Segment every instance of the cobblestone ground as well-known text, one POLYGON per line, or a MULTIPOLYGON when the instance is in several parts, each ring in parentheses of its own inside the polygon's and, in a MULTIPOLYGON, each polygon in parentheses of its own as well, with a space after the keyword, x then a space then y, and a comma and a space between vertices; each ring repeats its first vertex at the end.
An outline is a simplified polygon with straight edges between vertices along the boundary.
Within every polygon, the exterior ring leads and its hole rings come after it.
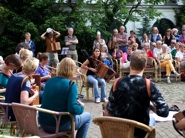
MULTIPOLYGON (((180 106, 178 107, 182 110, 185 109, 185 84, 184 82, 180 82, 172 81, 172 83, 171 84, 167 84, 165 81, 161 81, 161 82, 156 83, 157 87, 161 90, 163 96, 167 103, 168 103, 169 107, 174 104, 180 106)), ((169 122, 157 122, 156 124, 157 138, 181 138, 177 132, 174 129, 171 121, 167 121, 169 122)), ((89 89, 90 94, 90 100, 88 101, 84 100, 85 106, 85 111, 87 111, 91 113, 93 118, 95 117, 102 116, 102 105, 101 103, 99 104, 94 103, 94 99, 91 94, 91 89, 89 89)), ((92 122, 90 128, 88 132, 88 138, 101 138, 101 134, 98 126, 96 125, 92 122)), ((107 96, 112 85, 113 81, 110 81, 107 85, 107 96)), ((83 94, 85 95, 85 87, 83 90, 83 94)))

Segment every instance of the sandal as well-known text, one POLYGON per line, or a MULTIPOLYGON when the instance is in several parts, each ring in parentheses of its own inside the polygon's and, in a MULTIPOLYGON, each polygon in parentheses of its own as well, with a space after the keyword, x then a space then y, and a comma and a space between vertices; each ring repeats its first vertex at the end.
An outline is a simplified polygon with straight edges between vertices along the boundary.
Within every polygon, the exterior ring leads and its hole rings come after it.
POLYGON ((176 105, 172 105, 169 109, 169 111, 180 111, 179 107, 176 105))

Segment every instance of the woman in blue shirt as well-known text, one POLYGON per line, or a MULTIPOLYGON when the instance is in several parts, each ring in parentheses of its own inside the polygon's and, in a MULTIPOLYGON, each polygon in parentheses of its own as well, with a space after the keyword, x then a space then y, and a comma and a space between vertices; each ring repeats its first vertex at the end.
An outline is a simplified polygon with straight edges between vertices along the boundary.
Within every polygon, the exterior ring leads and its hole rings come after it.
MULTIPOLYGON (((88 129, 91 121, 91 114, 87 112, 83 112, 84 110, 84 103, 81 102, 77 100, 77 93, 78 93, 76 84, 72 84, 70 89, 70 87, 71 81, 68 79, 74 77, 76 70, 76 65, 74 61, 70 58, 66 57, 60 63, 57 72, 58 76, 50 78, 46 83, 43 96, 42 99, 42 103, 41 108, 43 108, 55 111, 63 112, 67 112, 71 113, 74 117, 75 123, 75 128, 77 131, 76 138, 86 138, 87 136, 88 129)), ((51 133, 55 132, 55 125, 56 127, 55 119, 53 116, 45 113, 39 112, 39 122, 41 126, 46 132, 51 133)), ((71 122, 69 117, 65 116, 64 115, 61 119, 59 131, 61 131, 59 132, 71 130, 71 122)))

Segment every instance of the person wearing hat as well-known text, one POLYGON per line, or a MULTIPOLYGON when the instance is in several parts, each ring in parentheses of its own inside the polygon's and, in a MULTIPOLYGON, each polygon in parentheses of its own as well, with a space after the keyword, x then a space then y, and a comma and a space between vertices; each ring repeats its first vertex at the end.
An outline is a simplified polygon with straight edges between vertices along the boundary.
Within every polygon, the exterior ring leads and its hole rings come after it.
POLYGON ((101 38, 101 32, 99 31, 97 31, 96 38, 93 43, 93 49, 96 47, 98 47, 101 51, 103 46, 107 47, 105 40, 101 38))
POLYGON ((69 46, 69 48, 68 52, 67 57, 69 57, 76 61, 78 61, 78 56, 76 48, 77 43, 78 45, 78 40, 76 36, 74 34, 73 36, 74 29, 72 28, 68 28, 68 35, 64 37, 66 38, 64 38, 65 44, 68 48, 69 46))
POLYGON ((172 39, 170 44, 169 47, 171 51, 175 49, 176 40, 172 39))
POLYGON ((45 40, 46 44, 46 51, 49 57, 49 61, 48 65, 50 66, 55 65, 57 65, 58 62, 59 64, 58 55, 57 51, 52 51, 51 44, 56 42, 56 40, 60 35, 60 33, 51 28, 47 28, 46 32, 44 32, 41 36, 42 39, 45 40))
POLYGON ((128 44, 131 45, 134 43, 137 43, 138 45, 138 49, 141 49, 141 43, 137 37, 135 36, 135 32, 136 31, 132 30, 130 32, 130 37, 128 39, 128 44))

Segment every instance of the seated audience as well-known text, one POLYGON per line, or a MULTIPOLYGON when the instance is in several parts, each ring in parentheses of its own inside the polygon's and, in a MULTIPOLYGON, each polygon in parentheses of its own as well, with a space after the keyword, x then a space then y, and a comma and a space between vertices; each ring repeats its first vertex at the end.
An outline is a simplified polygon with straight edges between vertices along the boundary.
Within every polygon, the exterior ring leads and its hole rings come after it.
POLYGON ((179 47, 182 43, 179 42, 175 44, 175 50, 174 48, 171 52, 173 60, 174 58, 175 60, 175 56, 178 51, 179 51, 179 47))
MULTIPOLYGON (((76 68, 76 63, 71 58, 65 57, 59 64, 57 72, 58 76, 54 77, 53 77, 46 82, 45 90, 44 91, 42 103, 41 108, 47 109, 60 112, 68 112, 73 115, 75 123, 75 129, 77 130, 76 137, 77 138, 86 138, 91 121, 91 114, 87 112, 84 112, 84 105, 81 101, 77 100, 78 89, 76 84, 71 82, 69 79, 75 76, 76 68)), ((56 128, 55 118, 52 115, 41 112, 39 112, 39 123, 44 130, 49 133, 54 133, 56 128)), ((71 130, 72 125, 71 122, 70 118, 66 116, 62 116, 60 123, 59 130, 61 132, 71 130)))
POLYGON ((132 52, 132 47, 130 46, 127 47, 127 52, 122 53, 122 67, 125 68, 129 68, 130 66, 130 59, 132 52))
POLYGON ((113 53, 112 54, 112 58, 115 59, 119 60, 122 56, 122 52, 123 53, 121 49, 120 51, 118 46, 116 46, 113 53))
MULTIPOLYGON (((142 37, 141 44, 141 48, 143 48, 145 43, 150 43, 150 41, 146 33, 144 33, 142 37)), ((150 47, 149 46, 149 48, 150 48, 150 47)))
POLYGON ((172 70, 173 72, 174 73, 176 77, 177 76, 181 75, 177 73, 172 63, 172 59, 173 61, 171 53, 168 53, 167 50, 167 46, 168 45, 164 44, 162 46, 162 52, 158 54, 157 60, 158 59, 160 61, 160 65, 162 68, 166 68, 167 83, 171 83, 170 79, 171 73, 172 70))
POLYGON ((161 41, 157 41, 156 44, 156 46, 153 50, 153 54, 156 59, 159 53, 160 54, 162 51, 162 42, 161 41))
MULTIPOLYGON (((21 60, 22 65, 26 59, 30 57, 33 57, 33 55, 32 51, 31 51, 27 49, 22 48, 19 52, 19 56, 21 60)), ((22 66, 21 64, 20 68, 15 69, 14 68, 13 73, 17 73, 22 71, 22 66)))
POLYGON ((175 38, 172 34, 172 33, 171 29, 167 29, 164 36, 162 40, 163 44, 167 44, 167 46, 170 46, 171 40, 175 40, 175 38))
POLYGON ((173 28, 172 30, 172 34, 175 36, 176 40, 176 42, 179 42, 179 38, 178 29, 177 28, 173 28))
POLYGON ((132 46, 131 44, 133 52, 138 50, 138 44, 136 43, 132 43, 132 46))
POLYGON ((157 41, 162 41, 162 38, 161 33, 160 35, 157 27, 153 27, 152 32, 152 34, 150 36, 150 41, 153 42, 157 43, 157 41))
POLYGON ((111 62, 112 57, 111 56, 108 52, 107 50, 107 46, 103 45, 105 46, 102 46, 101 53, 101 57, 103 62, 109 67, 110 67, 112 63, 111 62))
POLYGON ((154 58, 154 56, 151 50, 149 50, 149 47, 150 43, 146 43, 143 45, 143 49, 146 53, 148 57, 154 58))
POLYGON ((132 30, 130 32, 130 37, 128 37, 128 44, 131 45, 134 43, 137 43, 138 45, 138 49, 141 49, 141 43, 139 39, 135 36, 135 32, 136 31, 132 30))
POLYGON ((28 43, 22 42, 18 44, 15 49, 16 53, 16 55, 20 56, 19 55, 19 53, 22 48, 25 49, 29 49, 29 47, 28 43))
POLYGON ((183 44, 182 43, 179 47, 179 51, 176 53, 175 58, 178 62, 180 62, 181 67, 184 68, 185 68, 185 54, 184 47, 185 45, 183 44))
MULTIPOLYGON (((149 113, 150 101, 153 103, 152 110, 156 111, 157 115, 161 116, 162 117, 167 117, 169 113, 169 108, 167 104, 164 100, 159 90, 153 82, 150 82, 150 97, 147 91, 147 88, 145 80, 143 77, 144 68, 146 67, 147 61, 147 56, 145 52, 140 50, 133 52, 131 56, 130 69, 130 73, 129 75, 119 79, 118 80, 112 87, 110 91, 109 100, 104 115, 110 115, 116 117, 125 118, 133 120, 149 125, 149 121, 151 126, 152 125, 156 124, 150 120, 149 113)), ((144 138, 145 133, 147 133, 140 129, 135 129, 135 132, 134 137, 139 138, 144 138)))
POLYGON ((171 42, 169 46, 170 50, 170 52, 175 49, 176 40, 171 40, 171 42))
MULTIPOLYGON (((156 48, 156 43, 154 42, 152 42, 150 46, 150 51, 152 52, 153 56, 155 54, 153 53, 155 46, 156 48)), ((154 57, 155 57, 156 56, 154 56, 154 57)))
POLYGON ((97 67, 100 60, 101 62, 101 53, 99 48, 95 47, 93 51, 93 52, 92 56, 87 59, 82 65, 81 67, 88 70, 87 73, 87 78, 88 82, 92 84, 93 86, 95 98, 95 102, 98 103, 100 103, 100 101, 104 102, 107 101, 106 96, 106 83, 104 79, 99 77, 96 75, 97 71, 97 67), (99 94, 98 89, 98 85, 101 85, 101 97, 99 94))
POLYGON ((106 46, 107 48, 107 46, 104 39, 101 38, 101 32, 98 31, 96 37, 96 38, 93 43, 93 50, 96 46, 97 47, 101 50, 103 46, 106 46))
POLYGON ((185 28, 183 26, 182 30, 182 34, 180 35, 179 36, 179 42, 183 43, 184 45, 185 43, 185 28))
POLYGON ((0 94, 1 96, 5 96, 6 88, 7 88, 7 84, 9 79, 12 74, 12 70, 18 68, 20 68, 21 64, 20 58, 15 54, 10 54, 12 55, 7 56, 4 61, 4 65, 3 63, 0 74, 0 94))
MULTIPOLYGON (((30 80, 25 81, 22 85, 23 79, 27 76, 31 76, 35 71, 38 67, 39 63, 38 59, 32 57, 25 60, 22 67, 22 71, 20 73, 16 73, 12 75, 9 79, 8 83, 7 84, 5 98, 5 103, 10 103, 14 102, 28 105, 32 103, 34 99, 38 97, 39 94, 37 90, 35 90, 31 89, 31 84, 30 80)), ((10 121, 15 121, 15 117, 12 109, 11 106, 8 110, 8 115, 10 119, 10 121)), ((31 50, 30 52, 32 53, 31 50)))
POLYGON ((41 83, 42 81, 41 86, 41 90, 44 90, 45 84, 46 81, 51 78, 50 71, 47 66, 48 62, 49 62, 48 55, 49 54, 43 53, 38 53, 37 58, 38 58, 40 63, 39 62, 39 67, 36 69, 35 74, 40 74, 41 78, 41 83))

